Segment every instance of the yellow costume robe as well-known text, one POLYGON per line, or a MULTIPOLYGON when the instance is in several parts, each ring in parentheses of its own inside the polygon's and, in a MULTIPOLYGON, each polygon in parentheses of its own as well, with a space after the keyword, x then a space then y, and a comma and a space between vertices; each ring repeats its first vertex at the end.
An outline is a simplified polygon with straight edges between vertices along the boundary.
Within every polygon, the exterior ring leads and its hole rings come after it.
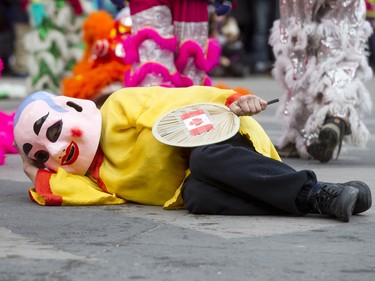
MULTIPOLYGON (((99 150, 88 172, 85 176, 70 174, 61 168, 55 173, 44 170, 38 171, 35 187, 30 189, 30 196, 33 200, 42 205, 86 205, 119 204, 129 202, 135 202, 143 204, 164 206, 165 209, 183 208, 183 201, 180 194, 181 185, 189 172, 187 159, 183 149, 165 145, 156 140, 152 134, 152 127, 155 121, 162 115, 179 107, 194 103, 209 102, 223 104, 233 101, 234 91, 202 86, 193 86, 186 88, 144 87, 136 88, 125 88, 117 91, 110 96, 101 108, 102 118, 102 130, 99 150)), ((241 117, 240 133, 246 136, 252 141, 256 151, 268 157, 280 160, 275 148, 261 126, 251 117, 241 117)))

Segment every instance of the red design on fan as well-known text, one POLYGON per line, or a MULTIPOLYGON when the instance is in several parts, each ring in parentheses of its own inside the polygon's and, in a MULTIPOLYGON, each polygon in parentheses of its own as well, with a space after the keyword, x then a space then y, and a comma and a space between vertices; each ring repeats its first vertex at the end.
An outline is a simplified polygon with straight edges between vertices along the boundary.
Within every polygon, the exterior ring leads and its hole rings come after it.
POLYGON ((190 134, 194 136, 207 132, 213 129, 214 128, 206 113, 202 110, 196 110, 181 115, 181 117, 190 134))

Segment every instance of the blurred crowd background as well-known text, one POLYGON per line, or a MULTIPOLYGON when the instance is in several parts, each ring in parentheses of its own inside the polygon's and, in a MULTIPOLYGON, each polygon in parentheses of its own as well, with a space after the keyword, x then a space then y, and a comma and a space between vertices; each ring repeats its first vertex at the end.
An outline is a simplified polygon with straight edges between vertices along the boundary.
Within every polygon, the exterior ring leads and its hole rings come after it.
MULTIPOLYGON (((232 10, 228 15, 217 17, 212 11, 210 23, 211 36, 217 37, 222 47, 222 54, 219 66, 214 69, 210 75, 214 77, 244 77, 248 75, 259 74, 269 74, 273 64, 274 58, 268 40, 273 22, 278 18, 278 0, 234 0, 232 10)), ((0 54, 4 65, 3 76, 20 77, 24 77, 28 75, 28 70, 26 64, 27 48, 24 44, 24 37, 31 29, 29 18, 24 4, 25 0, 0 0, 0 54)), ((369 60, 372 67, 375 68, 375 35, 370 38, 369 45, 369 60)), ((368 20, 375 23, 375 0, 366 1, 368 9, 368 20)), ((108 12, 115 13, 115 8, 108 5, 104 6, 108 12)))

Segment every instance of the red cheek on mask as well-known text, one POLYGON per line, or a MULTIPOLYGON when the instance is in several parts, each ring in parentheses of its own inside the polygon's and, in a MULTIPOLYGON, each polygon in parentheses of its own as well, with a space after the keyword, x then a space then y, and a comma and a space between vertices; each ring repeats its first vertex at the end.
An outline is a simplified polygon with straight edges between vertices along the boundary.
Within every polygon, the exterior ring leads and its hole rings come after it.
POLYGON ((73 128, 72 130, 71 128, 71 133, 72 137, 81 137, 83 135, 83 131, 79 129, 75 128, 73 128))

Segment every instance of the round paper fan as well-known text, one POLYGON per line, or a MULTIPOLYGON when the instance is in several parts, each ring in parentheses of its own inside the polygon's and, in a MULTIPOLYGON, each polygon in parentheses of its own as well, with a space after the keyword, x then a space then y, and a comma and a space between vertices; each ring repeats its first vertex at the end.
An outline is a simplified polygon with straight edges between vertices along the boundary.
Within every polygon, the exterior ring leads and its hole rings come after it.
POLYGON ((238 132, 240 124, 240 120, 238 116, 231 112, 228 107, 220 104, 210 103, 198 103, 181 107, 170 112, 164 115, 157 120, 152 128, 152 132, 155 138, 161 142, 168 145, 180 147, 193 147, 211 144, 221 142, 230 138, 238 132))

